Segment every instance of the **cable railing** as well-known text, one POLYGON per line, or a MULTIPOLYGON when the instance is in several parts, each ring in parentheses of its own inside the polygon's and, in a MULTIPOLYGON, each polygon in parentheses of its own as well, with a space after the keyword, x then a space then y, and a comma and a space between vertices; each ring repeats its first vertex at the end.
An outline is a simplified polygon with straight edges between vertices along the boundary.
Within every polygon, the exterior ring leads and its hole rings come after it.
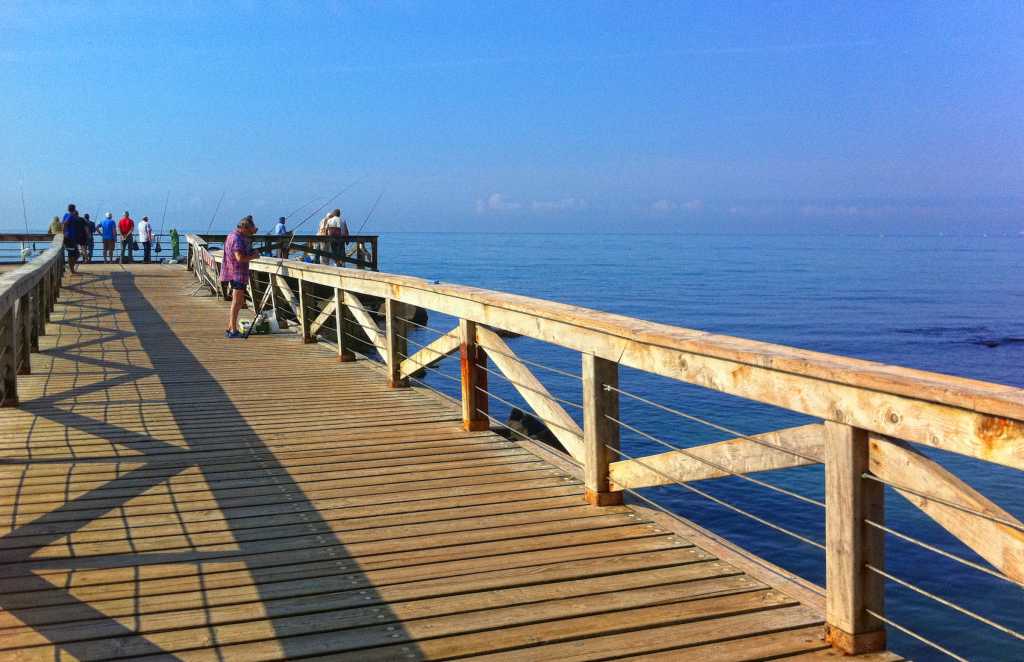
MULTIPOLYGON (((888 635, 905 636, 937 654, 962 660, 956 642, 925 634, 929 623, 904 623, 885 607, 886 588, 903 591, 992 629, 992 636, 1021 641, 1022 612, 999 618, 913 581, 905 569, 885 566, 886 536, 1019 591, 1024 585, 1024 523, 953 474, 955 464, 926 449, 936 449, 1018 472, 1024 468, 1024 391, 1015 388, 678 328, 531 298, 408 277, 285 260, 260 259, 251 263, 257 284, 251 297, 272 296, 304 341, 332 343, 341 359, 355 352, 379 361, 391 387, 419 385, 460 406, 465 430, 497 430, 524 444, 538 439, 502 420, 493 407, 520 408, 537 420, 563 450, 564 463, 581 477, 587 502, 597 507, 628 501, 664 511, 686 527, 699 526, 653 498, 654 490, 678 490, 823 554, 825 587, 810 587, 820 600, 827 641, 846 654, 884 650, 888 635), (622 368, 792 412, 814 422, 753 434, 666 397, 624 388, 619 379, 622 368), (823 538, 737 501, 748 489, 722 493, 710 487, 719 478, 809 507, 823 525, 823 538), (578 373, 514 351, 501 332, 578 353, 581 368, 578 373), (815 466, 824 499, 754 475, 815 466), (893 514, 918 513, 945 530, 950 542, 922 539, 886 518, 887 509, 893 514), (413 305, 458 322, 450 329, 412 319, 413 305), (701 443, 688 439, 689 427, 720 439, 701 443), (559 381, 563 390, 554 394, 536 375, 559 381), (582 389, 582 398, 565 396, 566 383, 582 389), (460 365, 457 373, 437 367, 449 358, 460 365), (654 417, 675 422, 650 430, 654 417)), ((201 281, 216 273, 219 257, 190 235, 191 266, 201 281)), ((776 580, 786 572, 722 539, 720 543, 776 580)), ((928 573, 928 564, 917 564, 907 570, 928 573)))

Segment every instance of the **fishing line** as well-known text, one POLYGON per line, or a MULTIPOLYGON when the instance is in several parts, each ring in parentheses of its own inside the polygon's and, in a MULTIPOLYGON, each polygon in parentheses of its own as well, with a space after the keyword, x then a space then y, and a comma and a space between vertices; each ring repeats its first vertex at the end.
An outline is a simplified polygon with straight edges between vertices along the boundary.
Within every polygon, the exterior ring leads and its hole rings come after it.
MULTIPOLYGON (((319 207, 306 216, 295 228, 291 230, 289 238, 280 255, 288 255, 292 243, 299 227, 300 227, 336 199, 349 190, 358 183, 365 179, 366 175, 358 177, 345 187, 341 191, 330 198, 319 207)), ((254 316, 248 327, 242 337, 247 340, 263 312, 266 302, 271 298, 265 296, 259 305, 259 309, 254 312, 254 316)), ((279 258, 279 266, 287 258, 279 258)), ((273 287, 272 281, 269 287, 273 287)))
POLYGON ((163 210, 161 218, 160 234, 163 234, 164 224, 165 224, 166 212, 168 207, 170 191, 169 189, 165 198, 165 203, 163 207, 163 210))
POLYGON ((206 234, 209 234, 213 223, 219 211, 219 209, 226 193, 226 189, 220 197, 217 204, 213 215, 207 227, 206 234))
POLYGON ((385 188, 382 189, 361 225, 355 234, 359 235, 365 226, 368 221, 375 211, 385 192, 385 188))
POLYGON ((29 225, 27 215, 27 209, 25 200, 24 191, 23 181, 20 181, 19 184, 22 207, 23 211, 23 215, 26 232, 26 234, 29 233, 29 225))
POLYGON ((165 221, 169 200, 170 191, 169 189, 166 195, 161 218, 161 223, 159 233, 157 234, 155 246, 155 252, 158 254, 162 252, 162 247, 160 241, 160 237, 163 233, 165 221))

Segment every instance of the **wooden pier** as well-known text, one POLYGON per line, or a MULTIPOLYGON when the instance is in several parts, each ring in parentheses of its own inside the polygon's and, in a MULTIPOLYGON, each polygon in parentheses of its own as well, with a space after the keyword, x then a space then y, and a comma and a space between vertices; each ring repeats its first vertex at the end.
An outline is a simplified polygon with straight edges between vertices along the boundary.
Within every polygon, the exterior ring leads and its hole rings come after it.
MULTIPOLYGON (((881 615, 879 588, 862 564, 879 564, 880 544, 860 519, 877 515, 877 496, 860 472, 884 473, 883 452, 910 467, 918 461, 899 446, 869 452, 867 444, 889 443, 863 431, 859 403, 811 431, 777 435, 778 444, 825 460, 829 483, 830 586, 828 593, 688 523, 621 496, 633 486, 657 484, 656 474, 690 472, 680 456, 614 461, 616 432, 592 412, 615 412, 615 372, 596 343, 583 362, 586 413, 583 428, 560 417, 546 391, 483 322, 545 337, 548 329, 526 319, 520 298, 507 299, 501 324, 485 292, 416 289, 414 279, 278 260, 255 262, 254 301, 272 297, 294 313, 297 334, 224 340, 224 303, 217 297, 190 296, 218 259, 190 236, 190 272, 179 265, 86 265, 79 276, 60 275, 59 249, 1 278, 3 408, 0 414, 0 660, 148 658, 249 661, 322 656, 333 659, 664 660, 840 659, 844 648, 874 662, 902 659, 884 650, 884 632, 866 609, 881 615), (535 410, 564 424, 571 457, 534 443, 507 439, 488 428, 484 355, 526 387, 535 410), (445 296, 462 301, 461 328, 411 357, 402 333, 402 305, 423 305, 456 314, 445 296), (385 363, 352 359, 343 336, 317 343, 326 320, 370 326, 354 293, 385 298, 387 324, 369 337, 385 363), (463 402, 454 403, 408 382, 417 367, 455 353, 463 362, 463 402), (333 287, 333 296, 316 306, 313 287, 333 287)), ((954 395, 933 382, 936 404, 889 410, 880 423, 936 445, 964 428, 948 417, 954 395), (931 434, 917 423, 926 414, 942 421, 944 433, 931 434)), ((1012 467, 1021 463, 1018 421, 1000 416, 1003 428, 986 428, 988 457, 1012 467)), ((1018 577, 1020 557, 1010 541, 989 557, 1000 571, 1018 577)), ((643 356, 618 351, 622 363, 648 361, 655 370, 679 370, 679 363, 657 363, 665 342, 643 356)), ((742 452, 716 456, 729 472, 761 471, 742 452)), ((971 415, 989 420, 975 382, 949 379, 973 396, 971 415)), ((993 386, 987 394, 1012 405, 1019 393, 993 386)), ((967 526, 926 504, 955 533, 967 526)), ((989 502, 972 491, 972 506, 990 513, 989 502)), ((801 466, 770 455, 761 464, 801 466)), ((989 522, 991 536, 1011 527, 989 522)), ((737 360, 696 354, 696 361, 737 360)), ((942 482, 945 495, 965 494, 942 482)), ((638 328, 635 342, 653 341, 638 328)))

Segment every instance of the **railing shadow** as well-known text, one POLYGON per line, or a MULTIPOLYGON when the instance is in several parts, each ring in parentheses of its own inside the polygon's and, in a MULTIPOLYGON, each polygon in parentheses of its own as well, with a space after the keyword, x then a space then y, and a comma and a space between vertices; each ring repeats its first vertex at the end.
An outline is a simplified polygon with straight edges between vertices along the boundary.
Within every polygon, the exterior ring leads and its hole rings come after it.
MULTIPOLYGON (((137 632, 138 626, 157 615, 151 610, 144 619, 137 610, 129 620, 111 617, 67 589, 76 569, 120 569, 131 573, 132 597, 139 604, 147 569, 160 564, 175 564, 168 576, 195 576, 203 624, 192 622, 187 627, 205 630, 205 635, 196 637, 196 646, 220 648, 216 626, 249 620, 255 612, 273 628, 281 658, 309 654, 292 648, 297 622, 321 611, 339 609, 337 598, 327 607, 317 606, 319 593, 352 591, 351 608, 373 608, 375 623, 388 623, 398 633, 402 628, 337 534, 234 403, 231 395, 180 339, 139 288, 131 271, 111 273, 110 284, 122 301, 129 325, 153 368, 131 375, 103 376, 93 390, 128 384, 145 375, 157 375, 158 383, 147 388, 161 389, 170 424, 162 429, 180 431, 182 447, 158 440, 160 429, 145 434, 57 406, 62 397, 73 398, 80 390, 50 394, 24 404, 36 416, 121 443, 144 454, 103 458, 110 462, 127 461, 138 466, 72 498, 66 487, 63 504, 14 529, 0 540, 0 606, 54 645, 56 656, 61 650, 81 659, 127 655, 174 654, 146 638, 149 631, 137 632), (182 507, 189 495, 178 493, 172 479, 194 470, 214 502, 231 545, 195 542, 190 535, 182 507), (143 495, 166 495, 182 539, 165 551, 132 538, 132 522, 123 506, 143 495), (40 560, 37 553, 115 512, 123 516, 127 550, 78 555, 69 541, 64 557, 40 560), (242 617, 213 612, 226 603, 208 600, 207 584, 221 572, 240 572, 243 567, 258 603, 242 617), (245 498, 227 468, 244 466, 255 484, 268 486, 258 499, 245 498), (302 592, 282 594, 277 583, 302 578, 308 584, 302 592), (64 587, 47 580, 46 568, 67 572, 64 587), (216 420, 216 430, 231 430, 223 439, 211 439, 210 417, 216 420), (44 608, 49 603, 60 605, 60 621, 44 608), (197 415, 195 402, 202 402, 211 416, 197 415), (264 506, 274 513, 272 525, 265 524, 264 506), (41 604, 34 601, 31 594, 49 596, 41 604)), ((345 618, 317 635, 345 637, 345 618)), ((157 610, 171 613, 182 608, 170 600, 157 610)), ((107 365, 105 354, 90 357, 94 367, 107 365)), ((101 400, 95 404, 105 420, 107 408, 101 400)), ((125 332, 119 325, 111 339, 120 340, 125 332)), ((59 348, 54 353, 70 359, 76 356, 59 348)), ((141 401, 146 392, 135 383, 141 401)), ((80 462, 68 459, 72 472, 80 462)), ((123 591, 127 578, 116 581, 123 591)), ((149 430, 141 411, 142 429, 149 430)), ((93 465, 98 457, 82 458, 93 465)))

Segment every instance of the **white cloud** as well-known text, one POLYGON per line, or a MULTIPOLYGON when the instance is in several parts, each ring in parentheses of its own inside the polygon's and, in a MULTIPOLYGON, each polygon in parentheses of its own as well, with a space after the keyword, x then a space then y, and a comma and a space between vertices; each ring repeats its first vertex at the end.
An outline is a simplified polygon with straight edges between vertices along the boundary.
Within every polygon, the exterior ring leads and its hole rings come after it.
POLYGON ((589 202, 583 198, 568 197, 552 200, 534 200, 528 203, 507 199, 502 193, 493 193, 486 198, 477 200, 475 205, 477 213, 502 212, 508 212, 522 210, 527 210, 538 213, 561 211, 575 211, 589 208, 589 202))
POLYGON ((667 199, 660 199, 651 204, 651 210, 656 213, 667 213, 679 210, 690 212, 698 212, 704 210, 704 201, 697 199, 688 200, 682 203, 667 199))
POLYGON ((549 201, 534 200, 531 204, 532 211, 559 211, 580 210, 585 209, 589 206, 586 200, 572 197, 568 197, 557 200, 549 201))
POLYGON ((479 214, 488 211, 507 211, 522 209, 522 204, 518 202, 509 201, 505 199, 504 195, 500 193, 493 193, 485 199, 478 199, 476 205, 476 209, 479 214))

